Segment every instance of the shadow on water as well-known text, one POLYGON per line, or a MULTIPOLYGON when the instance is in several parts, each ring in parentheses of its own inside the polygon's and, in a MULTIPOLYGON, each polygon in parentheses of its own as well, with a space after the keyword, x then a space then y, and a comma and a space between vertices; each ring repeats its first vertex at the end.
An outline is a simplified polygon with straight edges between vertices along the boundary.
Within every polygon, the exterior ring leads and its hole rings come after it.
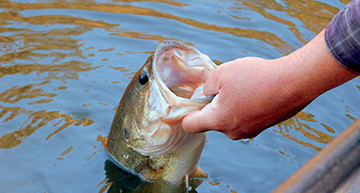
MULTIPOLYGON (((106 160, 104 169, 105 169, 106 180, 99 184, 99 186, 105 183, 99 192, 100 193, 105 193, 103 192, 112 193, 128 192, 131 193, 170 193, 168 192, 175 193, 180 193, 187 192, 185 184, 174 184, 163 182, 151 182, 145 181, 140 177, 125 170, 119 167, 110 160, 106 160)), ((195 193, 198 191, 194 190, 203 182, 199 179, 191 179, 189 184, 190 188, 188 192, 191 193, 195 193)))

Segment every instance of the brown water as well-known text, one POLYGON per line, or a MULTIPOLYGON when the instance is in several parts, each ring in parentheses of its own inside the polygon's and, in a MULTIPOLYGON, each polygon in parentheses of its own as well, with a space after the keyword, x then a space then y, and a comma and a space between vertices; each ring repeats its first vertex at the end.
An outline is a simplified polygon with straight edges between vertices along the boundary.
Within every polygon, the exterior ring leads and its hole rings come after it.
MULTIPOLYGON (((292 52, 310 40, 326 26, 336 12, 349 1, 252 0, 223 0, 173 1, 159 0, 67 1, 63 0, 11 1, 1 0, 0 5, 0 174, 0 192, 97 192, 118 191, 118 187, 109 182, 108 157, 102 145, 102 137, 107 135, 118 103, 131 77, 154 50, 159 42, 166 39, 181 40, 194 46, 219 63, 246 56, 256 56, 266 58, 276 58, 292 52)), ((231 141, 220 133, 208 132, 208 141, 198 165, 210 175, 193 192, 270 192, 360 116, 360 79, 357 78, 321 96, 295 117, 269 129, 251 141, 231 141)))

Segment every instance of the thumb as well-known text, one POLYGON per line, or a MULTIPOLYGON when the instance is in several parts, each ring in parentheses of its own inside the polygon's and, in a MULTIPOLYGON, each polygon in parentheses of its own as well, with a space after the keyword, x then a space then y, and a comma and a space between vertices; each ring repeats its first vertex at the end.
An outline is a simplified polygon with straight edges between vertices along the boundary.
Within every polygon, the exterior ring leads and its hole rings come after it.
POLYGON ((193 112, 188 115, 183 119, 182 124, 183 129, 187 132, 192 133, 198 133, 207 131, 211 129, 213 125, 212 124, 216 119, 216 111, 213 110, 214 100, 216 100, 217 96, 215 96, 212 103, 207 104, 203 109, 196 111, 193 112))
POLYGON ((210 130, 205 127, 205 124, 206 126, 204 112, 203 110, 200 110, 193 112, 188 115, 184 118, 182 122, 182 126, 185 131, 189 133, 197 133, 204 132, 208 130, 210 130))
POLYGON ((203 91, 204 91, 205 96, 209 96, 218 94, 220 89, 219 72, 220 67, 218 67, 210 76, 206 81, 204 85, 203 91))
MULTIPOLYGON (((212 124, 217 117, 215 115, 217 111, 213 109, 216 109, 216 101, 218 100, 218 96, 215 96, 211 103, 208 104, 203 108, 201 110, 195 111, 191 113, 184 118, 182 122, 182 126, 185 131, 191 133, 195 133, 204 132, 210 130, 213 125, 212 124)), ((220 87, 218 79, 218 72, 220 67, 218 67, 205 82, 203 90, 205 96, 217 95, 219 92, 220 87)))

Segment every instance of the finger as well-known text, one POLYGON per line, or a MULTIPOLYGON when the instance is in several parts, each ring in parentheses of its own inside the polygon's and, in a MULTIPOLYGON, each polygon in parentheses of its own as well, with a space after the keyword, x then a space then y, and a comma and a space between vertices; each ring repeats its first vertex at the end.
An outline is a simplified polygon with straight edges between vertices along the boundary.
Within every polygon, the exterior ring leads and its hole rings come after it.
POLYGON ((214 111, 211 110, 211 107, 212 103, 211 103, 207 105, 202 109, 198 111, 193 112, 185 117, 182 122, 183 129, 187 132, 191 133, 195 133, 204 132, 210 130, 212 127, 211 122, 208 120, 215 120, 211 117, 214 117, 214 111))
POLYGON ((196 111, 188 115, 184 118, 182 122, 182 126, 185 131, 189 133, 195 133, 204 132, 208 130, 204 125, 203 118, 204 116, 202 111, 200 110, 198 111, 196 111))
POLYGON ((218 73, 219 66, 206 81, 204 85, 203 91, 204 91, 205 96, 210 96, 215 95, 219 93, 220 85, 219 87, 218 73))

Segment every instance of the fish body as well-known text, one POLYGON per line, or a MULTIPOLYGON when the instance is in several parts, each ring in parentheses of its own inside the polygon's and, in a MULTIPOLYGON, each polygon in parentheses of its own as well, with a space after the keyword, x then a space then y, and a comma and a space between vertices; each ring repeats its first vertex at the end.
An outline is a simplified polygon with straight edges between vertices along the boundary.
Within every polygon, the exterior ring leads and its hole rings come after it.
POLYGON ((184 116, 201 108, 211 101, 211 97, 206 98, 203 94, 201 86, 216 68, 211 59, 194 48, 175 41, 164 41, 157 46, 154 55, 150 56, 145 63, 134 76, 127 87, 118 107, 113 121, 106 146, 107 150, 118 164, 130 171, 138 174, 147 180, 152 181, 183 182, 186 177, 206 177, 205 173, 198 168, 197 164, 204 146, 206 138, 205 133, 191 134, 184 131, 181 126, 181 122, 184 116))

